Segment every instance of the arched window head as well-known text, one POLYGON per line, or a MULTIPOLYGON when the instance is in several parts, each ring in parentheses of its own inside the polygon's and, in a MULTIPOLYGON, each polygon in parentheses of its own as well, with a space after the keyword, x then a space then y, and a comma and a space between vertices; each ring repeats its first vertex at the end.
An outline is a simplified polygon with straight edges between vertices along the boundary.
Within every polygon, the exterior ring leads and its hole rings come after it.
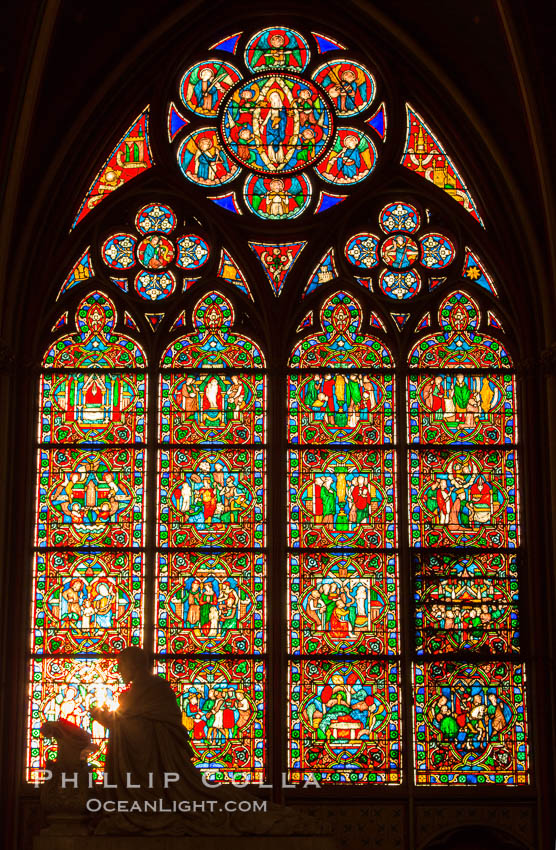
POLYGON ((41 376, 34 555, 28 777, 32 779, 54 751, 38 734, 43 720, 63 717, 90 729, 95 743, 91 761, 97 779, 102 775, 106 745, 103 730, 89 718, 92 704, 118 705, 115 654, 126 645, 144 645, 176 692, 198 767, 215 780, 255 782, 284 774, 294 786, 390 786, 417 787, 527 784, 529 777, 524 667, 518 615, 521 550, 516 399, 511 332, 501 286, 482 259, 496 256, 482 226, 485 215, 424 108, 393 102, 387 64, 379 55, 359 55, 345 39, 281 23, 199 44, 187 57, 172 55, 152 105, 124 121, 119 140, 102 162, 78 210, 70 238, 75 262, 63 273, 41 376))

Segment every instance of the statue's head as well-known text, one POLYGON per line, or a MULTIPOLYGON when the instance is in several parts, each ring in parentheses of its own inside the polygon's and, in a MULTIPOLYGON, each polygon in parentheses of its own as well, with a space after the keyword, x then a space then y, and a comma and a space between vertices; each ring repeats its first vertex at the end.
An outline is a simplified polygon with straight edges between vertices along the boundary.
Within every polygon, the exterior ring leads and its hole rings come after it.
POLYGON ((135 678, 138 673, 148 672, 149 664, 147 653, 141 647, 132 646, 126 648, 120 652, 117 658, 118 671, 122 678, 125 684, 129 684, 135 678))

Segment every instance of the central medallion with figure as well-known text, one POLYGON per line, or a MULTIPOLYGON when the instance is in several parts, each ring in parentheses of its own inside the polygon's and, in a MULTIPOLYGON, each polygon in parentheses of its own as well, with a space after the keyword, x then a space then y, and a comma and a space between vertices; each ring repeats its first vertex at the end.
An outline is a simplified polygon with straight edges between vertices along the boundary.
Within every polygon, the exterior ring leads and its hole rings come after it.
POLYGON ((270 222, 296 219, 312 210, 316 215, 348 199, 347 191, 371 176, 380 155, 375 144, 377 133, 384 142, 386 114, 383 103, 371 118, 362 115, 373 106, 378 86, 372 72, 345 54, 335 58, 325 57, 323 64, 314 63, 316 56, 346 49, 335 42, 312 33, 313 42, 288 27, 267 27, 243 43, 243 33, 211 46, 208 56, 187 68, 179 84, 179 98, 190 114, 186 119, 172 101, 168 115, 168 137, 175 146, 178 167, 186 180, 208 191, 207 199, 221 208, 238 215, 246 211, 270 222), (226 52, 236 65, 217 57, 226 52), (233 187, 220 194, 220 188, 233 183, 233 187), (341 188, 341 195, 330 190, 330 186, 341 188), (359 125, 362 118, 371 130, 359 125))
POLYGON ((235 87, 224 104, 221 122, 221 135, 227 150, 234 159, 251 170, 262 174, 291 173, 307 167, 318 160, 325 152, 333 134, 333 124, 331 111, 320 88, 312 82, 293 75, 275 74, 256 77, 235 87))

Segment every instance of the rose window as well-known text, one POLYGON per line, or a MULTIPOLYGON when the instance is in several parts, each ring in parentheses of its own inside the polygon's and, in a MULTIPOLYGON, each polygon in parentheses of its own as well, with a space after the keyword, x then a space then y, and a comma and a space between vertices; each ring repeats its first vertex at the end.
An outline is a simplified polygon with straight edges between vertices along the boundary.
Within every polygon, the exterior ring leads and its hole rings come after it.
POLYGON ((387 296, 396 299, 408 299, 417 294, 421 287, 423 270, 437 274, 452 263, 456 252, 453 242, 443 234, 436 232, 428 232, 418 236, 421 225, 421 215, 415 207, 408 203, 394 202, 384 207, 379 216, 379 225, 385 235, 381 237, 366 232, 358 233, 349 239, 345 247, 345 256, 362 274, 380 266, 378 281, 379 288, 387 296))
POLYGON ((240 70, 230 63, 215 58, 197 63, 186 71, 180 83, 180 96, 183 103, 196 118, 195 125, 178 143, 177 158, 181 172, 188 181, 208 189, 218 189, 242 179, 241 192, 231 191, 211 198, 233 212, 243 212, 237 198, 242 197, 246 210, 264 219, 275 220, 294 219, 309 207, 314 198, 312 176, 321 184, 321 198, 315 211, 326 208, 321 201, 332 185, 344 190, 361 182, 374 170, 378 156, 376 147, 368 132, 353 121, 370 108, 376 93, 376 82, 365 66, 347 59, 332 59, 311 70, 312 51, 304 37, 289 28, 273 27, 261 31, 249 40, 244 52, 245 67, 240 70), (345 126, 344 119, 349 119, 354 126, 345 126), (201 119, 211 119, 208 127, 201 119))
POLYGON ((103 260, 108 267, 120 274, 133 271, 134 275, 133 281, 136 292, 147 301, 158 301, 168 297, 177 290, 177 276, 175 268, 191 272, 195 271, 207 262, 209 255, 209 247, 207 241, 201 236, 190 233, 177 237, 173 242, 171 235, 177 225, 177 217, 171 208, 166 205, 151 203, 141 208, 136 215, 135 224, 140 237, 131 233, 120 232, 108 237, 103 244, 101 251, 103 260))

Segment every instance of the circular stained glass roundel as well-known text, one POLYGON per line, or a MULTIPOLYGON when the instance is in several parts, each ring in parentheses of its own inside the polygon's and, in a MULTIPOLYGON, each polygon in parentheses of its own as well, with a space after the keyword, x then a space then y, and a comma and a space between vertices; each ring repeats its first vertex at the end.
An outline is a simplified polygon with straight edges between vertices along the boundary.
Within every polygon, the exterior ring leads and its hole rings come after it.
POLYGON ((134 251, 137 241, 133 235, 126 233, 117 233, 106 240, 102 246, 101 251, 104 262, 112 269, 123 270, 133 267, 135 263, 134 251))
POLYGON ((319 88, 310 81, 285 74, 274 74, 257 77, 236 87, 225 102, 221 122, 221 132, 226 149, 233 158, 252 171, 264 174, 289 173, 312 165, 324 152, 333 134, 333 125, 331 113, 319 88))
POLYGON ((178 239, 178 254, 176 264, 181 268, 188 270, 199 268, 206 263, 209 257, 210 251, 208 243, 201 237, 193 234, 186 234, 178 239))
POLYGON ((299 216, 306 208, 310 202, 312 193, 310 181, 302 174, 288 176, 277 176, 265 177, 258 175, 252 175, 247 178, 244 189, 244 200, 249 209, 261 218, 271 220, 293 219, 299 216))
POLYGON ((157 301, 166 298, 172 294, 176 287, 176 279, 172 271, 158 272, 141 271, 135 278, 135 287, 138 294, 147 301, 157 301))
POLYGON ((139 261, 145 268, 152 269, 158 269, 166 267, 172 260, 174 256, 174 245, 165 237, 155 233, 147 236, 140 242, 137 248, 137 257, 139 261))
POLYGON ((241 79, 241 74, 231 65, 220 60, 211 59, 196 64, 187 70, 180 83, 180 93, 182 101, 191 111, 204 116, 213 116, 217 115, 219 107, 228 90, 241 79))
POLYGON ((345 255, 349 262, 358 267, 369 269, 377 265, 379 261, 377 249, 380 240, 372 234, 368 233, 359 233, 354 236, 346 243, 345 250, 345 255))
POLYGON ((415 271, 400 272, 388 270, 384 270, 379 277, 379 285, 382 292, 390 298, 404 300, 411 298, 419 291, 421 281, 419 274, 415 271))
POLYGON ((355 184, 366 178, 375 167, 377 159, 377 151, 371 139, 362 131, 348 127, 339 127, 333 145, 326 155, 319 163, 316 168, 320 176, 329 183, 338 184, 355 184))
POLYGON ((339 60, 332 62, 328 62, 321 66, 311 77, 325 89, 340 116, 351 116, 363 111, 369 107, 374 97, 376 86, 374 79, 365 67, 351 60, 339 60))
POLYGON ((403 231, 413 233, 417 231, 420 225, 420 216, 417 210, 413 205, 402 202, 393 202, 384 207, 379 216, 379 221, 381 229, 386 233, 397 231, 403 231))
POLYGON ((177 223, 177 219, 176 215, 170 207, 164 204, 156 203, 149 203, 142 207, 138 212, 135 219, 135 224, 139 232, 143 234, 154 232, 161 232, 167 234, 171 232, 175 229, 177 223))
POLYGON ((417 243, 411 238, 405 235, 399 234, 390 237, 384 241, 381 247, 381 256, 386 265, 395 269, 405 269, 412 265, 418 257, 419 251, 417 243))
POLYGON ((421 262, 423 266, 432 269, 441 269, 451 263, 455 255, 455 248, 452 242, 442 234, 436 233, 431 233, 421 237, 419 241, 421 246, 423 256, 421 262))
POLYGON ((215 127, 207 127, 195 131, 184 138, 178 149, 177 156, 178 164, 184 176, 192 182, 206 186, 217 186, 227 183, 236 177, 241 168, 225 153, 221 146, 219 136, 215 127))
POLYGON ((310 54, 308 45, 304 37, 296 31, 285 27, 270 27, 256 33, 248 42, 245 52, 245 61, 248 68, 254 73, 270 70, 285 69, 298 73, 303 71, 309 62, 310 54))

